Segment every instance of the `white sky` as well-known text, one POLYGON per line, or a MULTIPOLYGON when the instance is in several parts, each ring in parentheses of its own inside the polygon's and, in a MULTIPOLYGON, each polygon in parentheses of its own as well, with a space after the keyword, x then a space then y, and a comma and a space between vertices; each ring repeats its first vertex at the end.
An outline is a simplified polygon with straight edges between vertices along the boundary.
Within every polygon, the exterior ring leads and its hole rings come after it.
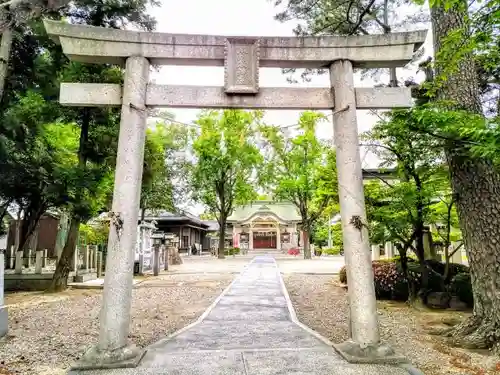
MULTIPOLYGON (((255 36, 292 36, 296 22, 283 23, 273 20, 277 10, 273 5, 273 1, 266 0, 162 0, 162 7, 149 10, 158 19, 157 31, 172 33, 205 34, 236 36, 240 35, 255 36)), ((200 85, 222 86, 224 84, 223 67, 185 67, 167 66, 152 74, 152 80, 159 84, 200 85)), ((265 120, 269 124, 285 126, 297 123, 300 111, 275 110, 266 112, 265 120)), ((261 86, 290 86, 280 69, 261 68, 259 78, 261 86)), ((376 117, 367 111, 358 111, 358 130, 362 132, 370 129, 376 121, 376 117)), ((168 109, 174 114, 177 121, 189 123, 195 120, 199 110, 189 109, 168 109)), ((306 87, 329 87, 329 80, 328 75, 314 76, 313 81, 308 83, 300 82, 297 86, 306 87)), ((329 139, 333 138, 333 126, 330 120, 321 124, 318 130, 318 135, 322 138, 329 139)), ((378 162, 375 156, 368 152, 365 157, 365 150, 361 150, 361 155, 364 160, 364 167, 372 168, 377 166, 378 162)), ((370 79, 361 80, 360 74, 355 74, 355 85, 359 87, 370 87, 377 83, 370 79)), ((399 69, 398 74, 399 79, 410 76, 417 77, 415 66, 408 69, 399 69)), ((424 47, 428 52, 432 44, 430 32, 424 47)), ((388 75, 381 77, 381 81, 387 83, 388 75)))

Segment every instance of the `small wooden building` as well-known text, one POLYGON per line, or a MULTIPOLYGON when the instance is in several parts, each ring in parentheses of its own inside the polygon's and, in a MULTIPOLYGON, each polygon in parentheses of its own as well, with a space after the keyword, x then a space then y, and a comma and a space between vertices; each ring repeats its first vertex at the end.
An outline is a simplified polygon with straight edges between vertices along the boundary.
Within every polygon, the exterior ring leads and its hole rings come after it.
POLYGON ((179 251, 186 252, 194 246, 198 248, 200 247, 207 252, 210 248, 210 241, 207 235, 210 225, 197 217, 186 212, 174 213, 163 210, 147 210, 143 219, 147 222, 156 221, 157 232, 176 234, 180 238, 179 251))

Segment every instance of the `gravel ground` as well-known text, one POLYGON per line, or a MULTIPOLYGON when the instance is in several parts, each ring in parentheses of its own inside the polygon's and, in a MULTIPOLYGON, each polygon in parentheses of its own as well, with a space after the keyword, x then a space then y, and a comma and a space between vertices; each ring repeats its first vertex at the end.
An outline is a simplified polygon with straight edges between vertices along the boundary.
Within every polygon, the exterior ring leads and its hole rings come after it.
MULTIPOLYGON (((6 296, 6 303, 9 307, 10 332, 7 338, 0 342, 0 374, 3 374, 2 367, 7 368, 12 374, 35 375, 61 375, 66 373, 68 367, 84 353, 98 339, 98 318, 101 302, 102 290, 69 290, 58 294, 28 293, 11 294, 6 296)), ((134 289, 130 338, 136 344, 143 347, 153 343, 196 320, 214 300, 230 283, 234 276, 227 274, 212 274, 208 275, 163 275, 157 278, 148 278, 134 289)))
MULTIPOLYGON (((500 374, 500 366, 494 371, 495 359, 486 352, 473 352, 449 347, 441 337, 428 335, 427 329, 443 326, 443 321, 457 321, 465 317, 466 313, 447 311, 417 311, 403 303, 387 302, 379 302, 378 306, 382 340, 388 343, 399 353, 404 355, 417 367, 427 375, 455 375, 459 374, 470 375, 500 374)), ((309 275, 288 275, 284 279, 298 317, 302 322, 337 344, 347 339, 347 318, 348 308, 346 290, 339 286, 337 276, 309 275)))

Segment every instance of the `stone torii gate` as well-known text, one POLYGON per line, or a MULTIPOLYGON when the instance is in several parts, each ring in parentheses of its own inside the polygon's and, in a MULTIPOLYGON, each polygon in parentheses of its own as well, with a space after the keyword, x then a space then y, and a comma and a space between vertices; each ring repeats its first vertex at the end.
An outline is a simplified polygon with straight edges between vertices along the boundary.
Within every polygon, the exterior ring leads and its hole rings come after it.
POLYGON ((120 30, 45 21, 47 33, 61 45, 64 53, 73 61, 102 64, 117 64, 125 67, 124 85, 110 84, 62 83, 60 90, 60 104, 72 106, 122 106, 110 231, 98 344, 88 352, 75 368, 131 367, 138 364, 144 354, 128 341, 135 246, 148 107, 279 109, 333 110, 333 116, 343 237, 349 284, 350 339, 335 348, 350 362, 377 362, 396 359, 393 350, 380 343, 369 241, 367 229, 361 164, 358 139, 356 109, 408 108, 412 102, 409 88, 354 88, 353 83, 353 68, 384 68, 405 66, 412 58, 413 54, 424 42, 427 31, 361 36, 277 37, 234 37, 156 33, 120 30), (150 65, 225 66, 225 86, 211 87, 160 85, 148 83, 150 65), (259 87, 259 67, 298 68, 326 68, 330 70, 331 88, 259 87))

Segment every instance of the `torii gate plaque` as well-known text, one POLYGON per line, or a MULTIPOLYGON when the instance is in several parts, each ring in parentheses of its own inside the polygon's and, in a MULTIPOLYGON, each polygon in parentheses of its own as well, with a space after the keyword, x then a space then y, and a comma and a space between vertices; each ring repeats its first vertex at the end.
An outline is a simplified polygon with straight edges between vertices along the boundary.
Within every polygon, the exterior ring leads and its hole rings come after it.
POLYGON ((234 37, 154 33, 118 30, 45 21, 46 30, 62 47, 63 51, 71 60, 89 63, 107 63, 125 66, 124 85, 106 84, 62 83, 60 95, 60 104, 78 106, 121 106, 121 117, 111 222, 98 344, 87 353, 77 368, 127 367, 137 365, 144 354, 128 343, 134 255, 145 139, 147 107, 298 109, 333 110, 333 116, 345 258, 348 272, 351 338, 335 348, 350 362, 377 362, 397 359, 391 349, 380 343, 369 241, 367 229, 361 164, 358 141, 356 109, 377 109, 412 106, 409 88, 353 88, 353 67, 384 68, 405 66, 424 41, 428 31, 361 36, 281 37, 234 37), (157 85, 148 83, 150 64, 163 65, 225 66, 225 85, 218 87, 157 85), (260 67, 299 68, 330 68, 331 88, 260 88, 258 80, 260 67))

